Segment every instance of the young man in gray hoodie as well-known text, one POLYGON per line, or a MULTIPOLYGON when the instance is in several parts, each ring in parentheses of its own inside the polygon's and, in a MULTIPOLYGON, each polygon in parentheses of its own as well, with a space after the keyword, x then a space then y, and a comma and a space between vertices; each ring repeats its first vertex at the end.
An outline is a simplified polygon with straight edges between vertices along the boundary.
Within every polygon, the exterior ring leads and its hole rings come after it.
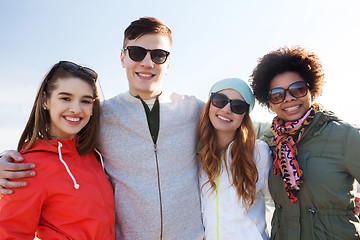
MULTIPOLYGON (((98 147, 105 159, 105 168, 114 187, 115 198, 117 239, 203 239, 198 180, 198 170, 196 156, 196 146, 198 141, 197 130, 198 121, 203 103, 194 97, 181 95, 161 90, 161 84, 170 64, 172 41, 171 32, 169 28, 155 18, 146 17, 135 21, 125 30, 123 48, 121 52, 121 62, 126 71, 130 91, 118 95, 111 99, 104 102, 101 121, 101 133, 98 147)), ((34 171, 22 171, 31 168, 30 164, 11 163, 12 159, 21 160, 21 156, 16 151, 9 151, 0 160, 0 193, 11 194, 12 190, 7 188, 23 187, 24 182, 12 182, 6 179, 14 179, 31 176, 34 171)))

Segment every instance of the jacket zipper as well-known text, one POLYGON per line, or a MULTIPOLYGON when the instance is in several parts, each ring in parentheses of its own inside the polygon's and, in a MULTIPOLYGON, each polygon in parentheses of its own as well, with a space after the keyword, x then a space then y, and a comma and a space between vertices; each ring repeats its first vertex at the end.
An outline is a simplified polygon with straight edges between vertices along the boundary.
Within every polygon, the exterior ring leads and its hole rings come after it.
POLYGON ((156 161, 157 174, 158 182, 159 197, 160 205, 160 213, 161 221, 161 225, 160 240, 164 239, 163 238, 163 218, 162 203, 161 188, 160 179, 159 166, 157 150, 157 144, 154 144, 154 150, 156 161))

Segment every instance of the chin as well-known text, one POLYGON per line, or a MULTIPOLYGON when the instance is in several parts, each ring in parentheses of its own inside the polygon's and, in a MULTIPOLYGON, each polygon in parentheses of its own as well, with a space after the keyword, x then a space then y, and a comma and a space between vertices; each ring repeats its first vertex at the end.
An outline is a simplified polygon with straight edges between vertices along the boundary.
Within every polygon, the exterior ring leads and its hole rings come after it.
POLYGON ((291 122, 299 120, 302 116, 298 115, 294 116, 292 116, 286 117, 286 116, 283 118, 282 119, 287 122, 291 122))

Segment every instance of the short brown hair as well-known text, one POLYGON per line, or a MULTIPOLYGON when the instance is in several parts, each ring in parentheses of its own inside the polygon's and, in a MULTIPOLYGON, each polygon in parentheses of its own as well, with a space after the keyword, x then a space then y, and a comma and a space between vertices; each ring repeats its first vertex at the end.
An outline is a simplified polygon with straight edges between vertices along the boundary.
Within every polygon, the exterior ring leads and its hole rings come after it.
POLYGON ((309 89, 313 98, 320 96, 322 92, 322 88, 325 82, 324 79, 324 75, 321 63, 317 55, 302 48, 298 47, 288 48, 290 47, 283 47, 275 51, 270 52, 258 60, 258 64, 253 71, 251 77, 251 85, 254 95, 261 105, 269 107, 268 96, 270 89, 270 83, 275 76, 287 72, 297 72, 309 85, 309 89))
POLYGON ((171 31, 168 27, 157 19, 152 17, 144 17, 139 19, 132 22, 126 29, 124 33, 124 37, 123 48, 125 48, 129 40, 132 40, 137 39, 145 35, 150 34, 160 34, 168 37, 170 41, 170 44, 172 44, 172 40, 171 31))
POLYGON ((49 131, 50 121, 51 121, 49 113, 44 107, 44 94, 48 99, 55 88, 56 90, 58 79, 70 78, 75 77, 85 81, 93 90, 93 97, 94 99, 92 116, 86 126, 77 134, 79 138, 76 144, 76 148, 79 154, 83 155, 87 154, 94 149, 99 135, 100 127, 100 101, 98 95, 98 90, 94 79, 90 76, 79 70, 77 71, 69 71, 65 69, 57 62, 51 69, 45 77, 39 89, 33 105, 32 110, 25 128, 20 138, 17 149, 19 151, 26 145, 25 151, 33 145, 36 139, 50 140, 51 138, 49 131))

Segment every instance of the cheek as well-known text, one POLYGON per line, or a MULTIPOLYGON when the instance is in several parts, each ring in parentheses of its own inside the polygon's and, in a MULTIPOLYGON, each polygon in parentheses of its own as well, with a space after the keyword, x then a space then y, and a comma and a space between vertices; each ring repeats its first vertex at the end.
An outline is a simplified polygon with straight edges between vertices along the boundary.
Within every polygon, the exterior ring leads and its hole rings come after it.
POLYGON ((134 72, 132 67, 126 66, 125 67, 127 79, 128 81, 132 81, 134 79, 133 76, 134 72))
POLYGON ((83 112, 88 116, 90 116, 93 112, 93 105, 89 105, 91 106, 86 106, 83 108, 83 112))
POLYGON ((240 125, 241 125, 244 118, 244 114, 240 115, 238 115, 240 116, 236 118, 236 128, 240 127, 240 125))
POLYGON ((66 104, 62 103, 64 102, 58 101, 53 101, 49 103, 47 108, 50 116, 54 116, 59 114, 66 110, 67 108, 66 104))
POLYGON ((130 71, 134 71, 133 70, 139 62, 137 62, 130 60, 127 56, 122 63, 123 68, 125 68, 127 73, 132 72, 130 71))
POLYGON ((216 113, 216 111, 215 106, 214 108, 211 104, 210 106, 209 111, 209 116, 208 116, 210 120, 210 121, 213 125, 213 120, 214 120, 216 113))
POLYGON ((167 74, 168 70, 168 64, 164 63, 165 64, 157 65, 158 67, 158 72, 162 75, 163 75, 167 74))
POLYGON ((277 114, 278 112, 279 106, 274 104, 270 103, 269 108, 271 111, 277 114))
POLYGON ((310 91, 307 97, 307 101, 306 99, 308 105, 311 106, 313 104, 314 98, 311 94, 310 91))

